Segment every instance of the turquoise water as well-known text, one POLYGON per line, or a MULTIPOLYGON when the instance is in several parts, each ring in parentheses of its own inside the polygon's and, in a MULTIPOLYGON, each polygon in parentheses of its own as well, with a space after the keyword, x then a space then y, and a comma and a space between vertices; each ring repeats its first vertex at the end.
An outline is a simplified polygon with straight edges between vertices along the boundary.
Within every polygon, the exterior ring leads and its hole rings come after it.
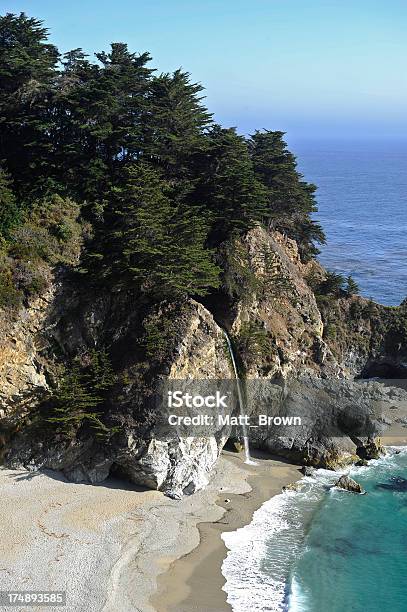
POLYGON ((367 490, 367 495, 360 496, 331 488, 339 474, 325 470, 318 470, 313 477, 303 478, 301 492, 286 492, 267 501, 255 514, 250 524, 234 532, 221 534, 229 551, 222 567, 228 600, 235 612, 405 612, 407 608, 407 588, 405 582, 407 571, 407 483, 395 482, 394 478, 407 478, 407 448, 401 452, 373 462, 367 468, 353 468, 350 473, 367 490))
POLYGON ((404 487, 391 480, 396 477, 407 478, 407 452, 380 463, 375 467, 355 472, 355 476, 368 493, 364 497, 336 490, 328 494, 314 516, 304 543, 303 551, 291 568, 289 581, 290 591, 288 610, 293 611, 328 612, 405 612, 407 608, 407 486, 403 492, 396 489, 404 487), (396 488, 378 488, 380 483, 396 488))
POLYGON ((354 276, 358 283, 364 296, 387 305, 398 305, 407 295, 407 143, 337 143, 323 142, 294 147, 300 168, 307 180, 318 185, 317 198, 320 210, 316 215, 326 233, 327 243, 322 249, 320 260, 326 267, 337 272, 354 276))

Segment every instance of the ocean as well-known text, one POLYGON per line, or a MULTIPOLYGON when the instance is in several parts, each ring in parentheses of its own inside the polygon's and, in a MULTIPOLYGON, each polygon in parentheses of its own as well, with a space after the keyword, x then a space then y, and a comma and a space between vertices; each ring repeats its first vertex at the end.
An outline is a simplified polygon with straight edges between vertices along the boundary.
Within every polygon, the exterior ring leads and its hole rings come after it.
POLYGON ((352 468, 349 473, 367 490, 367 495, 358 495, 330 488, 338 478, 338 474, 325 470, 317 470, 312 477, 303 477, 301 492, 286 492, 267 501, 255 514, 251 523, 239 530, 221 535, 229 551, 221 569, 226 579, 225 589, 234 612, 405 612, 407 608, 407 592, 405 581, 407 570, 407 448, 393 449, 386 457, 373 461, 366 467, 352 468))
POLYGON ((327 238, 327 245, 323 246, 319 259, 328 269, 347 275, 352 275, 359 284, 362 295, 385 305, 398 305, 407 295, 407 143, 316 143, 300 144, 291 147, 296 155, 299 168, 307 180, 318 186, 317 197, 319 210, 315 217, 323 225, 327 238))
MULTIPOLYGON (((319 470, 311 477, 304 478, 301 492, 286 492, 267 501, 254 515, 251 523, 239 530, 221 535, 229 551, 222 567, 228 600, 235 612, 405 612, 407 608, 407 480, 407 447, 398 454, 391 453, 386 457, 370 463, 368 467, 352 468, 350 474, 367 490, 367 495, 361 496, 330 488, 340 476, 332 471, 319 470)), ((298 159, 299 168, 307 180, 316 184, 319 210, 315 215, 327 234, 327 244, 322 249, 319 259, 329 269, 356 278, 363 296, 386 305, 398 305, 407 295, 407 144, 317 144, 292 147, 298 159)))

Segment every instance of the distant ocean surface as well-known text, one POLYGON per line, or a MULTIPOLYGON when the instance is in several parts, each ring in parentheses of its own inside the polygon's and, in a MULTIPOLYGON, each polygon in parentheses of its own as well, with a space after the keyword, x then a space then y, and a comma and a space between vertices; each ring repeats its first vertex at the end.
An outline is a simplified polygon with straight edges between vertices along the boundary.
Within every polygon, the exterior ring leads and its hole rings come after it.
POLYGON ((322 225, 327 237, 327 245, 323 247, 319 259, 328 269, 347 275, 351 274, 359 284, 362 295, 385 305, 398 305, 407 295, 407 143, 325 143, 290 146, 297 157, 299 169, 308 181, 318 185, 317 198, 320 210, 315 216, 322 225))
POLYGON ((301 492, 286 492, 267 501, 255 514, 251 523, 238 531, 221 534, 229 551, 221 569, 226 579, 225 589, 234 612, 403 612, 407 611, 407 591, 405 578, 407 574, 407 447, 400 452, 372 462, 367 467, 353 468, 349 473, 367 490, 367 495, 359 495, 329 488, 338 478, 338 474, 328 470, 317 470, 314 476, 304 478, 301 492))

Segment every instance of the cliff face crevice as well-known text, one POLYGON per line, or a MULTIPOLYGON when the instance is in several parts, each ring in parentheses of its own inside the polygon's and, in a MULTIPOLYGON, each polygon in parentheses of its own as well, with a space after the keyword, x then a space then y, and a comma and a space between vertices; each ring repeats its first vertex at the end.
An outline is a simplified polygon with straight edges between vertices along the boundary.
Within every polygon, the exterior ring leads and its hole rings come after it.
POLYGON ((51 283, 46 292, 16 313, 0 310, 0 421, 4 427, 13 426, 17 424, 22 415, 35 405, 41 395, 48 390, 47 369, 47 363, 42 354, 41 338, 54 297, 56 289, 55 284, 51 283))
POLYGON ((156 488, 176 497, 193 492, 205 485, 222 448, 231 433, 227 426, 211 435, 164 440, 157 431, 160 384, 167 380, 226 380, 234 378, 221 324, 228 328, 247 382, 258 381, 247 408, 254 416, 273 407, 273 414, 285 414, 287 410, 304 415, 308 424, 299 431, 288 427, 277 434, 270 428, 252 435, 252 445, 299 462, 332 467, 354 459, 382 429, 372 402, 387 401, 378 385, 364 394, 351 378, 374 371, 372 364, 388 363, 404 372, 406 351, 403 311, 381 307, 356 296, 333 300, 337 323, 335 337, 327 336, 324 321, 327 317, 306 279, 312 274, 324 274, 317 262, 302 263, 294 241, 256 227, 240 240, 231 270, 233 285, 243 287, 242 291, 228 291, 227 278, 223 289, 200 303, 190 298, 179 303, 139 304, 131 294, 94 292, 62 278, 15 316, 0 313, 0 401, 3 454, 8 465, 62 470, 73 481, 99 482, 117 470, 138 485, 156 488), (71 368, 73 363, 87 364, 93 352, 107 349, 111 358, 115 379, 104 404, 103 421, 115 434, 100 439, 89 426, 82 426, 70 437, 33 426, 41 399, 57 384, 60 367, 71 368))

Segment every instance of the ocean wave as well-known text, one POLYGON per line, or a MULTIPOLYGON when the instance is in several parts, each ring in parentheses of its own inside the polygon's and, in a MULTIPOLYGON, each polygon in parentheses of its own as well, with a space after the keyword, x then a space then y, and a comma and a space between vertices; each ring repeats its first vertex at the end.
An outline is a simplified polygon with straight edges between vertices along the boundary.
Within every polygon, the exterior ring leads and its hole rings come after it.
MULTIPOLYGON (((221 537, 229 550, 221 568, 226 581, 223 588, 227 594, 227 600, 235 612, 287 612, 296 612, 306 609, 306 594, 302 592, 294 577, 289 580, 290 570, 298 555, 304 551, 304 543, 309 525, 326 497, 328 490, 330 495, 337 495, 331 488, 341 474, 349 474, 353 477, 378 469, 392 470, 396 454, 407 453, 407 447, 388 447, 388 454, 381 458, 371 461, 368 466, 351 466, 339 472, 321 469, 315 471, 312 476, 305 476, 300 480, 301 490, 297 492, 287 491, 275 496, 263 504, 254 514, 250 524, 232 532, 224 532, 221 537)), ((339 491, 338 499, 342 499, 339 491)))
POLYGON ((302 489, 298 492, 286 491, 265 502, 254 514, 250 524, 233 532, 226 532, 221 535, 229 551, 222 565, 222 572, 227 581, 223 588, 227 594, 227 600, 235 612, 284 612, 288 604, 287 579, 290 567, 301 549, 312 514, 321 502, 327 488, 332 485, 337 474, 327 470, 317 470, 314 476, 301 478, 302 489))

